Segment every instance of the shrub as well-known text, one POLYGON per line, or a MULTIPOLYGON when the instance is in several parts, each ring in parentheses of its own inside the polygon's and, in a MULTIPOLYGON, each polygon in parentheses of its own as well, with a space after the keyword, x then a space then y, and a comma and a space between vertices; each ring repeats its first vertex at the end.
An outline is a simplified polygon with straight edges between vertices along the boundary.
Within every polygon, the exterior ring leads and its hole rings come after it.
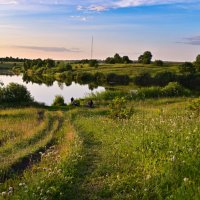
POLYGON ((55 98, 53 102, 52 106, 64 106, 65 105, 64 100, 64 98, 62 96, 58 95, 56 96, 55 97, 55 98))
POLYGON ((157 66, 163 66, 164 64, 162 60, 155 60, 154 64, 157 66))
POLYGON ((94 59, 93 59, 89 61, 89 65, 90 67, 94 67, 97 68, 98 66, 98 61, 94 59))
POLYGON ((110 114, 112 118, 124 119, 128 119, 132 116, 133 112, 132 106, 131 108, 128 108, 127 106, 127 102, 125 98, 123 97, 117 97, 111 102, 110 107, 110 114))
POLYGON ((199 115, 200 113, 200 98, 193 100, 190 104, 189 106, 190 110, 197 112, 199 115))
POLYGON ((107 83, 115 85, 114 84, 128 85, 130 81, 130 79, 128 75, 118 75, 114 73, 108 73, 106 79, 107 79, 107 83))
POLYGON ((90 73, 86 72, 82 72, 84 73, 77 73, 75 79, 78 83, 89 83, 93 81, 94 81, 94 75, 90 73))
POLYGON ((33 98, 32 98, 30 93, 25 86, 14 83, 10 83, 7 87, 1 88, 0 102, 5 103, 28 103, 33 102, 33 98))
POLYGON ((140 99, 151 98, 157 98, 163 95, 161 93, 161 88, 159 87, 151 86, 153 87, 142 88, 139 90, 138 91, 136 95, 136 97, 140 99))
POLYGON ((185 74, 194 74, 196 71, 196 69, 194 65, 190 62, 186 62, 182 64, 179 66, 179 69, 180 73, 185 74))
POLYGON ((94 74, 94 78, 96 83, 99 84, 104 84, 106 81, 106 77, 103 73, 99 72, 98 72, 94 74))
POLYGON ((139 86, 151 86, 153 82, 152 78, 150 74, 146 72, 144 72, 138 75, 134 78, 134 83, 139 86))
POLYGON ((154 85, 161 86, 165 86, 171 82, 175 82, 177 79, 176 73, 175 75, 174 73, 165 71, 166 72, 161 72, 157 73, 153 79, 154 85))
POLYGON ((190 92, 178 83, 176 82, 170 82, 169 84, 162 89, 162 96, 167 97, 185 96, 189 95, 190 92))

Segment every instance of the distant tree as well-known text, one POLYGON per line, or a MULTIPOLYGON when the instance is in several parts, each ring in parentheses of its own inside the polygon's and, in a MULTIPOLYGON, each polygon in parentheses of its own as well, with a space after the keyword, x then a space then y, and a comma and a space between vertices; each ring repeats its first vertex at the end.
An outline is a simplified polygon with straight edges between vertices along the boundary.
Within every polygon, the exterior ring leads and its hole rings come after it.
POLYGON ((123 62, 121 56, 120 55, 116 53, 114 56, 115 63, 122 63, 123 62))
POLYGON ((89 66, 92 67, 96 67, 97 69, 98 65, 98 61, 94 59, 93 59, 89 61, 89 66))
POLYGON ((110 64, 115 64, 115 62, 114 58, 108 57, 107 59, 106 57, 105 63, 110 64))
POLYGON ((198 72, 199 70, 200 72, 200 56, 199 54, 196 58, 196 60, 194 64, 198 72))
POLYGON ((196 69, 194 65, 190 62, 186 62, 182 64, 179 66, 179 72, 183 74, 194 74, 196 71, 196 69))
POLYGON ((162 60, 155 60, 154 64, 157 66, 163 66, 164 64, 162 60))
POLYGON ((146 64, 150 64, 151 62, 152 57, 153 57, 150 51, 146 51, 145 53, 144 51, 144 54, 139 56, 138 61, 139 63, 146 64))
POLYGON ((125 64, 131 63, 132 62, 129 58, 128 56, 123 56, 122 58, 122 62, 125 64))
POLYGON ((51 68, 55 67, 55 61, 51 59, 47 59, 46 61, 45 59, 46 66, 47 68, 51 68))

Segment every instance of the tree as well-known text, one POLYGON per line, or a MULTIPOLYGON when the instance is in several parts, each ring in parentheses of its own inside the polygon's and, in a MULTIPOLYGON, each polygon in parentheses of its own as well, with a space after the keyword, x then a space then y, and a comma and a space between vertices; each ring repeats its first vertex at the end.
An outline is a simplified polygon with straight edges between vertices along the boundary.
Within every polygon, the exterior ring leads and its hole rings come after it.
POLYGON ((144 51, 144 54, 139 56, 138 61, 139 63, 146 64, 150 64, 151 63, 152 55, 150 51, 146 51, 145 53, 144 51))
POLYGON ((196 71, 196 69, 194 65, 190 62, 186 62, 182 64, 179 66, 179 72, 183 74, 194 74, 196 71))
POLYGON ((116 53, 114 56, 115 63, 122 63, 122 59, 120 55, 116 53))
POLYGON ((199 70, 200 72, 200 53, 196 58, 196 60, 194 64, 198 72, 199 70))
POLYGON ((72 67, 71 64, 67 63, 66 66, 66 70, 68 71, 72 71, 72 67))
POLYGON ((125 64, 131 63, 132 62, 129 58, 128 56, 123 56, 122 58, 122 62, 125 64))

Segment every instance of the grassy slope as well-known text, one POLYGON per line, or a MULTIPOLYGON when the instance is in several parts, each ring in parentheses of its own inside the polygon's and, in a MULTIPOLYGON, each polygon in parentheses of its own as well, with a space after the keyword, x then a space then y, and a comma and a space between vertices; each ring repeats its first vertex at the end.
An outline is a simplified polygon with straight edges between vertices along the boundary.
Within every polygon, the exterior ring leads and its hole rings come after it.
POLYGON ((0 191, 7 191, 10 186, 15 188, 14 194, 10 199, 75 199, 79 200, 92 199, 199 199, 200 174, 199 172, 200 162, 199 158, 200 126, 198 122, 200 117, 187 109, 187 103, 190 100, 182 98, 177 99, 170 99, 152 100, 137 102, 130 102, 130 106, 135 107, 135 112, 131 119, 122 121, 111 119, 108 115, 108 108, 105 106, 93 109, 82 108, 78 108, 65 113, 52 111, 51 113, 64 119, 61 127, 56 133, 56 142, 54 146, 42 154, 41 162, 24 171, 23 175, 6 181, 4 184, 0 185, 0 191))
POLYGON ((82 162, 78 168, 80 175, 76 179, 74 193, 75 199, 200 199, 199 187, 200 183, 198 170, 200 166, 200 160, 198 159, 200 135, 199 137, 200 126, 198 123, 199 117, 185 109, 185 102, 173 102, 167 100, 166 102, 158 101, 159 102, 132 103, 136 108, 135 113, 130 121, 114 121, 105 114, 106 110, 96 109, 92 111, 83 110, 73 113, 73 121, 83 141, 82 162), (78 193, 77 186, 79 187, 78 193))

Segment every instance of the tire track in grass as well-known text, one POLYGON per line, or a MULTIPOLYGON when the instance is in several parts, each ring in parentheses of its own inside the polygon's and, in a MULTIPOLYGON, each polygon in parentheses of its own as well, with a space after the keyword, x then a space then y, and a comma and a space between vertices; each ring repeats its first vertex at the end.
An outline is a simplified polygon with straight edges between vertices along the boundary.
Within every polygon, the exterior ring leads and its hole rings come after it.
POLYGON ((45 134, 43 138, 34 143, 34 147, 33 144, 28 146, 24 149, 22 149, 22 152, 20 151, 13 155, 16 159, 0 170, 0 182, 4 182, 5 180, 14 176, 14 175, 18 175, 22 173, 25 169, 35 163, 40 161, 41 159, 41 154, 43 154, 55 141, 55 133, 59 130, 62 125, 63 121, 63 119, 59 117, 57 118, 53 117, 50 128, 52 130, 46 129, 47 134, 45 134))

